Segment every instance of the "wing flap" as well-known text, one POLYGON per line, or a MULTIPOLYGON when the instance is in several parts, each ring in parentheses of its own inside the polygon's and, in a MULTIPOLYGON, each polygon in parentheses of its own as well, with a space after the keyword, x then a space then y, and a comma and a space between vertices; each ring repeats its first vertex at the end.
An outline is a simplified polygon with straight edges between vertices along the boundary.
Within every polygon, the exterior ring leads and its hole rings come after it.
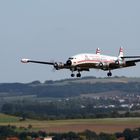
POLYGON ((136 59, 134 60, 129 60, 125 61, 125 62, 122 66, 118 64, 114 63, 110 63, 109 66, 110 69, 116 69, 120 68, 127 67, 135 66, 137 62, 140 62, 140 59, 136 59))

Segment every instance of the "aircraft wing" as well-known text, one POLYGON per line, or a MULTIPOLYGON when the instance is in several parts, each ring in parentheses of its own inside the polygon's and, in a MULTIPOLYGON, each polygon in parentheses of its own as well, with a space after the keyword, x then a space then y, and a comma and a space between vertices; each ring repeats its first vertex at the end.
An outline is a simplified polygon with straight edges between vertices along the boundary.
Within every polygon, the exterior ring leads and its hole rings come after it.
POLYGON ((24 63, 36 63, 43 64, 54 65, 54 63, 52 62, 39 61, 36 61, 28 59, 22 59, 21 62, 24 63))
MULTIPOLYGON (((140 59, 136 59, 134 60, 125 60, 125 65, 120 66, 119 64, 111 63, 109 64, 109 68, 112 69, 116 69, 124 67, 127 67, 136 66, 136 63, 139 62, 140 62, 140 59)), ((130 58, 130 57, 129 56, 129 58, 130 58)))
POLYGON ((63 69, 70 69, 71 67, 66 64, 65 64, 61 62, 51 62, 43 61, 39 61, 27 59, 21 59, 21 62, 24 63, 34 63, 43 64, 52 65, 56 70, 63 69))
POLYGON ((140 58, 140 56, 125 56, 121 57, 122 59, 129 58, 140 58))
POLYGON ((130 60, 126 61, 126 65, 128 63, 133 63, 140 62, 140 59, 135 59, 137 60, 130 60))
POLYGON ((140 62, 140 57, 140 56, 125 56, 120 58, 124 59, 128 59, 135 58, 139 58, 139 59, 129 60, 125 60, 126 64, 126 65, 130 66, 128 65, 131 64, 129 65, 134 64, 137 62, 140 62))

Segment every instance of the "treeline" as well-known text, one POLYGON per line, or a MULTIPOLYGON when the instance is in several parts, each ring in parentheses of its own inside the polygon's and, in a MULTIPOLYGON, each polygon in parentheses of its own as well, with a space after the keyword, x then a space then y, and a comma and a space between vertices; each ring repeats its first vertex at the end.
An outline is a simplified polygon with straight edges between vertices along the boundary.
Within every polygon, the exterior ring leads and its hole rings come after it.
MULTIPOLYGON (((6 114, 15 115, 21 117, 35 119, 43 120, 45 119, 49 120, 64 119, 73 119, 77 118, 81 119, 86 118, 104 118, 131 117, 140 117, 140 113, 138 112, 128 112, 130 111, 126 108, 127 109, 117 108, 93 108, 94 103, 96 103, 97 105, 97 101, 92 99, 86 99, 89 101, 85 101, 85 105, 83 102, 84 105, 81 105, 80 99, 78 99, 74 101, 65 101, 61 102, 57 101, 40 103, 41 102, 25 102, 5 103, 2 107, 1 112, 6 114), (121 111, 126 112, 124 113, 118 113, 121 111), (92 102, 90 101, 93 100, 92 102)), ((98 102, 101 102, 100 99, 98 102)), ((102 100, 103 104, 105 103, 102 100)))
POLYGON ((127 82, 129 83, 121 82, 115 82, 99 83, 101 82, 94 83, 90 82, 91 78, 90 80, 89 78, 89 82, 86 82, 82 83, 82 80, 78 82, 72 82, 69 80, 56 82, 50 81, 43 83, 38 82, 40 81, 35 81, 31 83, 26 84, 18 83, 10 83, 0 84, 0 94, 7 93, 8 95, 8 92, 10 96, 15 95, 37 95, 37 97, 69 97, 78 96, 82 94, 93 93, 93 94, 98 93, 112 91, 112 92, 117 90, 117 91, 129 93, 140 93, 140 82, 127 82))
POLYGON ((125 138, 123 139, 128 140, 139 139, 140 137, 140 128, 134 129, 135 130, 127 129, 126 129, 122 132, 118 132, 114 134, 109 134, 103 133, 97 134, 94 132, 89 130, 85 130, 84 132, 75 133, 77 132, 60 133, 48 133, 44 131, 40 131, 36 132, 30 131, 30 128, 21 128, 23 129, 19 131, 19 128, 15 127, 17 126, 12 126, 8 125, 10 126, 0 126, 0 139, 2 140, 6 140, 7 137, 17 137, 21 140, 27 140, 25 139, 32 140, 34 138, 44 138, 48 136, 52 136, 53 138, 53 140, 63 140, 61 139, 70 140, 117 140, 119 138, 125 138))

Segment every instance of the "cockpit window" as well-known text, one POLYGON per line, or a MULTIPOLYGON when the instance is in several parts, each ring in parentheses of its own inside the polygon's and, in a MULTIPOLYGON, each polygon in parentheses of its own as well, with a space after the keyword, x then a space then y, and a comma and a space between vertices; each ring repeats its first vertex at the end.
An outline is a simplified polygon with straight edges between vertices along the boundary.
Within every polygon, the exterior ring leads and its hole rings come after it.
POLYGON ((71 57, 68 59, 71 60, 75 58, 71 57))

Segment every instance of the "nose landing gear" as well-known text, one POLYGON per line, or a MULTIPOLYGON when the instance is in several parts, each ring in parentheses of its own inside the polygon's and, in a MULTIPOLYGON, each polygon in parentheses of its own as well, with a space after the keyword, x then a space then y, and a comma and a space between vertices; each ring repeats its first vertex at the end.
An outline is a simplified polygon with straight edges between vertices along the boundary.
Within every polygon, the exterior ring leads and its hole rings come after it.
POLYGON ((74 77, 76 75, 72 73, 71 76, 72 77, 74 77))

